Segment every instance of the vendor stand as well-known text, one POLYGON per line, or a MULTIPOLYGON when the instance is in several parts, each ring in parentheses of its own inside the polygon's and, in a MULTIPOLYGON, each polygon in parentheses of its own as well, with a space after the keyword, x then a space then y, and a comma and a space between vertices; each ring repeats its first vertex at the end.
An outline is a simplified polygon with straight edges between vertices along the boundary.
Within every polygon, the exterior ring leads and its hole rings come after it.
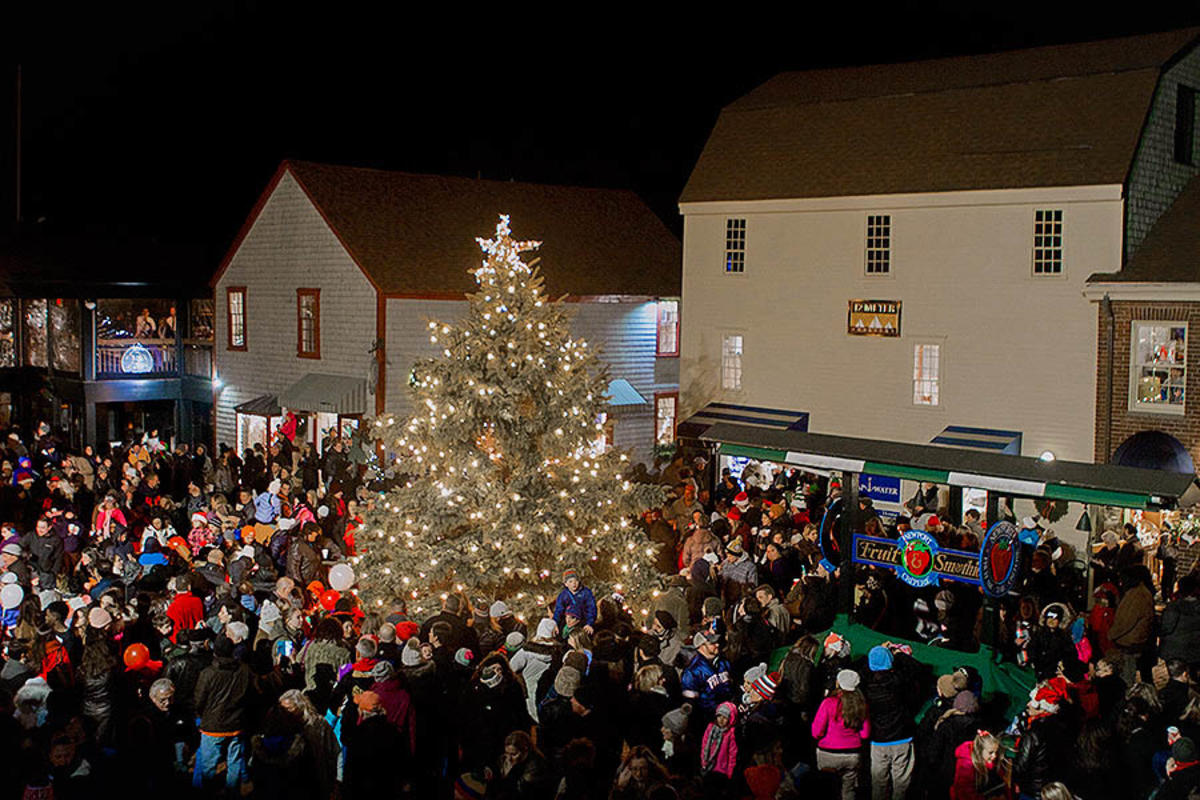
MULTIPOLYGON (((829 506, 821 523, 821 542, 824 555, 841 568, 838 601, 840 614, 849 614, 853 601, 855 564, 869 564, 895 569, 898 577, 914 587, 951 580, 978 585, 985 598, 983 646, 978 654, 954 653, 959 662, 974 662, 985 680, 985 693, 1000 692, 1010 696, 1018 670, 1004 670, 1003 679, 994 675, 996 599, 1009 593, 1019 577, 1017 564, 1012 555, 1019 530, 1009 522, 998 522, 999 502, 1020 499, 1081 503, 1090 508, 1103 506, 1155 514, 1175 509, 1194 486, 1196 476, 1128 467, 1042 459, 1000 453, 819 434, 722 422, 710 426, 699 438, 719 456, 737 456, 842 475, 841 499, 829 506), (857 535, 861 475, 926 482, 953 488, 987 491, 988 529, 979 553, 946 549, 921 531, 897 540, 857 535)), ((866 628, 859 632, 866 640, 880 635, 866 628)), ((1090 571, 1090 542, 1082 555, 1090 571)))

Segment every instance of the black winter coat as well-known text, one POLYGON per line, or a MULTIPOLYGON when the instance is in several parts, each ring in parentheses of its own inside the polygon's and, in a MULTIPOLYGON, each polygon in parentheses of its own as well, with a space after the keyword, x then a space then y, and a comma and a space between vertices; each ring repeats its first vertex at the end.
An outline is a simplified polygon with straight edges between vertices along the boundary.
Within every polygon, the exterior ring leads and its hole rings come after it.
POLYGON ((896 653, 894 657, 892 669, 877 671, 865 670, 862 677, 861 688, 867 701, 871 730, 871 741, 876 742, 893 742, 914 736, 915 731, 913 702, 922 697, 911 677, 915 668, 915 662, 903 653, 896 653))
POLYGON ((1059 779, 1069 767, 1071 762, 1073 739, 1057 715, 1051 715, 1029 723, 1025 732, 1021 735, 1013 766, 1013 776, 1022 793, 1037 797, 1045 784, 1059 779))
POLYGON ((230 733, 244 730, 247 722, 247 710, 253 694, 253 675, 247 666, 231 657, 217 656, 212 664, 203 670, 198 678, 194 695, 194 708, 200 719, 200 731, 208 733, 230 733))
POLYGON ((1167 660, 1175 658, 1181 659, 1190 664, 1200 661, 1200 598, 1192 597, 1185 597, 1168 604, 1164 610, 1160 625, 1160 655, 1167 660))

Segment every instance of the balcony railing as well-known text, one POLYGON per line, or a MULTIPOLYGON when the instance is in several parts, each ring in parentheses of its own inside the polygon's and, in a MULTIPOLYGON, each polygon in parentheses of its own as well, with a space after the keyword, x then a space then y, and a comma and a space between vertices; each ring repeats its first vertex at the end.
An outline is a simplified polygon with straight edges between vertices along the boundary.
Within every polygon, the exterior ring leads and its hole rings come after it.
POLYGON ((211 376, 212 345, 210 341, 186 339, 178 348, 174 339, 98 339, 95 348, 95 372, 97 379, 110 379, 136 377, 176 377, 180 375, 180 362, 182 353, 183 374, 207 379, 211 376))

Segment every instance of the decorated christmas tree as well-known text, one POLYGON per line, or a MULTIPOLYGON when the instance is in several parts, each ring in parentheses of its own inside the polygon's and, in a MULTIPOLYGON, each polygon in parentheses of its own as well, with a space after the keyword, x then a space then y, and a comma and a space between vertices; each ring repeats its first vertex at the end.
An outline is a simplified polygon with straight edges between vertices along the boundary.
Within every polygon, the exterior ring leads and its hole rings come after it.
POLYGON ((571 336, 565 304, 547 297, 537 266, 521 258, 541 243, 513 240, 507 216, 501 216, 494 239, 477 239, 484 253, 483 264, 472 270, 479 290, 468 296, 469 310, 460 322, 429 322, 430 340, 441 349, 441 356, 416 363, 410 381, 414 411, 410 419, 382 418, 373 423, 387 454, 389 469, 404 477, 365 522, 357 571, 367 604, 381 605, 403 596, 413 612, 428 612, 449 591, 506 600, 515 609, 529 613, 558 594, 564 569, 573 568, 597 592, 621 592, 638 612, 656 584, 654 546, 635 523, 637 513, 662 501, 661 488, 628 481, 628 456, 605 445, 603 425, 607 408, 608 370, 593 346, 571 336))

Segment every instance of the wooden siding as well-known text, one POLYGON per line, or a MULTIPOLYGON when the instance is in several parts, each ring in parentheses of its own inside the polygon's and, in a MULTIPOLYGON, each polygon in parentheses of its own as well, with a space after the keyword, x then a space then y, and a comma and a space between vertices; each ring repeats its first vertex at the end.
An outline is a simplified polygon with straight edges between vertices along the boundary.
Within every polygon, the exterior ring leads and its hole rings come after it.
POLYGON ((285 175, 266 203, 216 286, 216 372, 222 382, 217 398, 217 442, 235 445, 236 439, 234 406, 258 396, 280 393, 310 371, 367 379, 372 358, 369 353, 375 330, 375 291, 292 177, 285 175), (296 290, 301 287, 321 289, 320 358, 297 358, 296 290), (247 351, 227 350, 226 286, 246 286, 247 351))
MULTIPOLYGON (((612 408, 611 417, 615 421, 616 445, 629 450, 634 461, 652 462, 654 432, 653 393, 678 389, 678 359, 655 358, 656 306, 651 302, 638 303, 571 303, 572 335, 583 337, 593 346, 601 346, 603 359, 610 365, 613 378, 625 378, 648 402, 642 407, 612 408)), ((387 413, 405 414, 411 411, 407 384, 411 365, 419 358, 438 355, 441 350, 429 342, 428 320, 453 321, 466 312, 466 302, 391 298, 387 302, 387 413)))
POLYGON ((1091 457, 1095 392, 1095 311, 1081 293, 1091 272, 1115 268, 1121 258, 1121 201, 1063 202, 1049 189, 1007 204, 975 205, 969 192, 958 197, 961 206, 890 208, 885 204, 848 210, 736 214, 747 218, 746 273, 727 276, 722 267, 726 215, 690 213, 685 218, 682 329, 681 417, 714 400, 809 411, 812 431, 926 443, 950 423, 1021 431, 1026 454, 1049 449, 1061 457, 1088 461, 1091 457), (1065 275, 1034 277, 1030 264, 1035 208, 1064 209, 1065 275), (847 335, 847 302, 852 299, 885 299, 902 301, 902 337, 891 339, 847 335), (913 348, 918 342, 942 345, 941 402, 935 409, 912 402, 913 348), (867 213, 892 214, 891 275, 867 277, 863 266, 867 213), (721 338, 726 332, 744 335, 742 391, 720 389, 721 338))

